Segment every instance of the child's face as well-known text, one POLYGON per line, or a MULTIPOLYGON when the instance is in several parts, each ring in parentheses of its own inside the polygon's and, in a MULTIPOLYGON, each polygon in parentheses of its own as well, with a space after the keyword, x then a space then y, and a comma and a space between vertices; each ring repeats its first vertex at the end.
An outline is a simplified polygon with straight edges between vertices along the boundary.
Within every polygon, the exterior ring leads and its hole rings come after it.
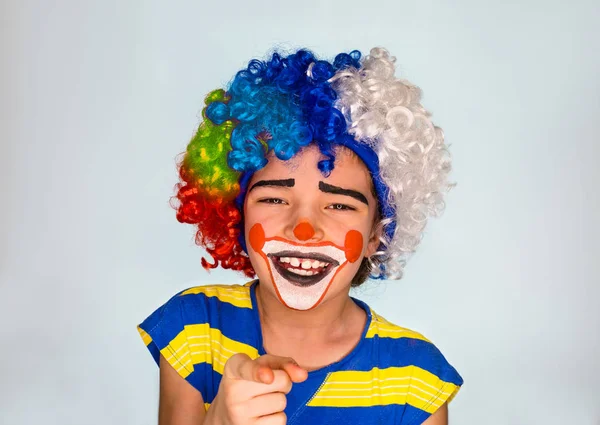
POLYGON ((311 145, 287 162, 270 155, 268 164, 253 175, 244 203, 244 227, 249 257, 264 289, 272 292, 288 307, 299 310, 311 309, 333 297, 347 291, 364 257, 373 254, 379 244, 378 236, 372 232, 377 209, 377 202, 371 191, 372 183, 368 169, 352 151, 346 148, 339 148, 336 152, 335 168, 326 179, 317 167, 317 162, 324 158, 316 146, 311 145))

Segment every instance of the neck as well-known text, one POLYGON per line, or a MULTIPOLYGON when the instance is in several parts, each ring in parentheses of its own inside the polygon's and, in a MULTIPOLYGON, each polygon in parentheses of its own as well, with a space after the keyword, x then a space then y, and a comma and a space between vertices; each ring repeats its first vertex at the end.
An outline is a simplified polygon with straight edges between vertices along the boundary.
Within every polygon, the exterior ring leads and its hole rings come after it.
POLYGON ((275 337, 280 336, 291 342, 305 343, 324 343, 342 338, 348 333, 356 322, 357 316, 364 315, 363 310, 353 302, 349 295, 349 290, 341 293, 312 309, 304 311, 295 310, 286 306, 274 295, 268 291, 262 289, 260 283, 256 289, 256 295, 263 334, 267 333, 275 337))

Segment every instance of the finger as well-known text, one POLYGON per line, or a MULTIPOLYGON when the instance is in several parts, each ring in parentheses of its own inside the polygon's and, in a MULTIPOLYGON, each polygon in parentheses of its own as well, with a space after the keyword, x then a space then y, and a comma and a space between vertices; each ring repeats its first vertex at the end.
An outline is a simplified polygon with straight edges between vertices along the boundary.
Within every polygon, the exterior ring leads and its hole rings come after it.
POLYGON ((270 355, 266 354, 254 360, 244 353, 237 353, 230 358, 226 363, 224 372, 224 376, 233 379, 239 379, 261 383, 269 385, 273 383, 274 377, 273 370, 281 370, 285 371, 293 382, 302 382, 307 379, 308 372, 299 366, 292 358, 270 355))
POLYGON ((287 404, 287 399, 284 393, 278 392, 274 392, 261 395, 253 398, 250 405, 250 417, 254 418, 274 414, 279 412, 283 412, 287 404))
POLYGON ((266 365, 262 365, 258 363, 253 363, 253 372, 257 382, 269 385, 273 382, 274 378, 274 372, 270 367, 266 365))
POLYGON ((236 379, 229 379, 226 381, 221 381, 226 385, 230 385, 229 394, 236 394, 232 397, 242 399, 249 400, 270 393, 282 393, 286 394, 290 392, 292 388, 292 382, 286 371, 278 370, 272 371, 274 378, 272 384, 265 384, 261 382, 257 382, 252 380, 236 379))
POLYGON ((289 376, 293 383, 298 383, 302 382, 307 379, 308 375, 308 371, 305 369, 294 363, 289 363, 283 366, 285 371, 289 376))
POLYGON ((261 417, 255 422, 258 425, 286 425, 287 421, 287 415, 283 412, 279 412, 277 413, 261 417))
POLYGON ((273 370, 274 377, 273 382, 265 387, 265 392, 279 392, 287 394, 291 391, 292 387, 292 382, 289 376, 286 371, 280 370, 273 370))
POLYGON ((229 365, 229 372, 226 376, 232 379, 237 379, 269 385, 274 381, 274 374, 270 364, 277 364, 276 362, 272 362, 269 358, 263 360, 263 356, 253 360, 247 355, 242 353, 238 353, 233 356, 227 361, 224 374, 225 375, 229 365))
POLYGON ((252 359, 246 354, 242 353, 237 353, 230 357, 227 361, 225 365, 223 375, 228 378, 233 379, 253 380, 254 368, 252 359))
MULTIPOLYGON (((289 375, 293 382, 303 382, 308 377, 308 372, 299 366, 293 358, 270 355, 267 354, 262 356, 254 361, 260 364, 267 366, 273 370, 285 370, 289 375)), ((265 373, 265 378, 271 379, 271 374, 265 373)), ((263 384, 272 382, 268 380, 267 381, 263 380, 263 384)))

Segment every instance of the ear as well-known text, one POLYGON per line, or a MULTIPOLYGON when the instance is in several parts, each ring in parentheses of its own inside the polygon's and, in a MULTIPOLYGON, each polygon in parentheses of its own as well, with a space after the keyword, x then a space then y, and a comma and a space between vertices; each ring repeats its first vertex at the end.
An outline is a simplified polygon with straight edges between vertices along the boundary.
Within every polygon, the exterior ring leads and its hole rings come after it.
POLYGON ((365 253, 365 257, 369 257, 375 253, 380 244, 380 240, 382 233, 382 227, 377 222, 373 227, 370 235, 365 253))

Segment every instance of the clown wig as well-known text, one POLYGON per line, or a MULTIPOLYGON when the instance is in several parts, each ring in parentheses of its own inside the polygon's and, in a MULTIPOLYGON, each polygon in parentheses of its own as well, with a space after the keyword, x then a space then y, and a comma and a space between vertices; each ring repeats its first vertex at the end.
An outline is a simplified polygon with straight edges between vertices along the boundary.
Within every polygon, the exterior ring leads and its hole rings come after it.
POLYGON ((379 250, 369 258, 365 258, 352 284, 357 287, 368 276, 375 279, 401 279, 406 262, 421 241, 428 217, 440 215, 444 209, 444 195, 454 184, 446 181, 452 165, 442 130, 432 123, 429 112, 422 106, 420 89, 409 82, 395 77, 395 60, 384 48, 374 48, 364 59, 359 52, 341 53, 331 62, 317 59, 310 51, 300 50, 286 57, 276 53, 267 61, 253 60, 235 76, 226 90, 216 89, 206 97, 202 120, 179 165, 180 181, 174 203, 179 221, 197 226, 196 243, 205 248, 212 258, 210 262, 202 257, 202 266, 207 269, 221 267, 241 271, 250 278, 255 275, 247 254, 243 226, 243 204, 248 184, 254 172, 266 165, 267 155, 271 152, 282 160, 288 160, 310 143, 317 145, 324 157, 317 165, 325 177, 334 169, 335 149, 339 146, 350 148, 365 164, 370 172, 379 207, 378 224, 381 231, 379 250))

